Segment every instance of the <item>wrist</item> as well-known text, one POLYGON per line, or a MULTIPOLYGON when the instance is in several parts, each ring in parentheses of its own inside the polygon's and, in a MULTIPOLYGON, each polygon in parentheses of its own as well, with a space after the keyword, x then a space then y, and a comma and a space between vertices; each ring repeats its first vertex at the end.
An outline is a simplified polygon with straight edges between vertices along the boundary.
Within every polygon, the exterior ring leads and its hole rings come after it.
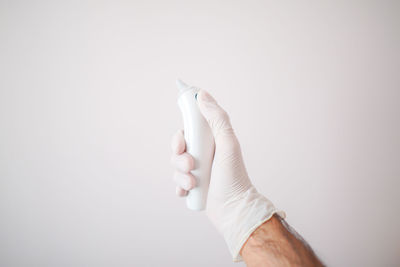
POLYGON ((257 267, 264 266, 324 266, 318 258, 317 258, 312 250, 304 240, 278 215, 274 215, 271 219, 267 221, 255 230, 244 245, 241 251, 241 255, 246 263, 248 267, 257 266, 257 267))
POLYGON ((288 240, 282 234, 284 230, 278 215, 275 215, 261 225, 252 233, 243 246, 240 252, 240 254, 248 266, 274 266, 276 262, 274 255, 279 254, 288 254, 283 251, 282 252, 282 248, 287 248, 289 244, 288 240))
POLYGON ((261 225, 272 218, 275 213, 279 213, 284 217, 284 213, 280 213, 275 207, 269 200, 257 192, 257 191, 252 185, 241 197, 232 202, 225 205, 221 211, 223 213, 222 220, 218 222, 221 231, 232 255, 234 261, 241 261, 242 259, 240 251, 251 234, 261 225))

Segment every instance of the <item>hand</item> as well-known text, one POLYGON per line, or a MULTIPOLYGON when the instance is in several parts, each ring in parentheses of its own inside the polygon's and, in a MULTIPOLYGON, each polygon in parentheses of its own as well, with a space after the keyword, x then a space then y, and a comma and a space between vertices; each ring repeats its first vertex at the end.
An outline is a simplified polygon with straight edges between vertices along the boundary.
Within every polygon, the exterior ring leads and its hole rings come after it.
MULTIPOLYGON (((212 96, 203 90, 200 90, 197 97, 199 109, 207 121, 212 131, 215 141, 215 153, 207 201, 206 213, 210 220, 224 237, 233 256, 236 261, 241 259, 239 253, 243 245, 254 230, 263 223, 271 218, 277 211, 271 202, 256 191, 249 178, 243 160, 239 142, 232 128, 228 114, 219 106, 212 96)), ((190 190, 196 186, 196 178, 190 173, 194 166, 194 160, 191 155, 186 152, 186 146, 184 138, 183 131, 179 130, 174 136, 172 140, 172 148, 173 154, 171 160, 176 169, 174 179, 177 185, 176 192, 178 196, 186 196, 190 190)), ((281 212, 280 216, 285 216, 281 212)))

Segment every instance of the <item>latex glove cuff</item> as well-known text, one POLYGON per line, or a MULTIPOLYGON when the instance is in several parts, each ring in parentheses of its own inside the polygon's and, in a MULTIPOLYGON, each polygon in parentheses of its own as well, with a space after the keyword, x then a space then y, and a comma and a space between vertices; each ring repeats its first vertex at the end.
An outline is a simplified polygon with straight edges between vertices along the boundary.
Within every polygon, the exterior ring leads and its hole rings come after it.
POLYGON ((240 256, 240 252, 244 244, 253 232, 261 225, 270 219, 275 214, 277 214, 284 219, 287 215, 282 211, 276 209, 272 202, 257 192, 253 185, 245 192, 243 192, 241 198, 227 203, 221 212, 225 213, 224 214, 223 218, 224 222, 218 224, 228 246, 230 252, 235 262, 242 261, 242 257, 240 256))

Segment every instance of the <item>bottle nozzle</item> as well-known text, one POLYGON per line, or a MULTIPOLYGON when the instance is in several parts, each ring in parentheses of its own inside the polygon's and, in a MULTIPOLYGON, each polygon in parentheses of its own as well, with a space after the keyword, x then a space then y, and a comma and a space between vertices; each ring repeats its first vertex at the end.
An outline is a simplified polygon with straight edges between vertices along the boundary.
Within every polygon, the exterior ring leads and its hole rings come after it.
POLYGON ((189 86, 182 81, 183 80, 177 79, 176 82, 178 88, 180 92, 181 93, 182 93, 190 89, 190 86, 189 86))

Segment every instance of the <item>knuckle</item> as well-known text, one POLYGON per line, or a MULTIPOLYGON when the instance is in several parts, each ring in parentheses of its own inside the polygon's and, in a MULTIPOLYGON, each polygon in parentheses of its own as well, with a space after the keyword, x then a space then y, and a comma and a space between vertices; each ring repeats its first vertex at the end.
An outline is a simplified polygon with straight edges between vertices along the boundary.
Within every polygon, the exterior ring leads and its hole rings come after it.
POLYGON ((190 174, 187 178, 188 187, 191 189, 195 187, 196 186, 196 182, 195 178, 191 175, 190 174))
POLYGON ((194 161, 192 157, 188 154, 186 154, 188 153, 184 154, 184 166, 185 164, 184 169, 187 171, 189 171, 193 169, 194 161))

